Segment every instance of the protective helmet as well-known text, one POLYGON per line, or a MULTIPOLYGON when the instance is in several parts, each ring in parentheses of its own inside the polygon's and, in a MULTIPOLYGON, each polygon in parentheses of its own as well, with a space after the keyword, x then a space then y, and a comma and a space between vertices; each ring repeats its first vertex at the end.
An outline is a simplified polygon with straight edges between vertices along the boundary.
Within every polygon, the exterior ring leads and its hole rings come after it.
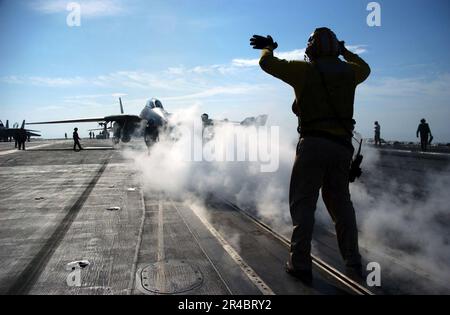
POLYGON ((334 32, 328 28, 324 27, 320 28, 317 28, 311 35, 308 41, 307 46, 305 53, 306 54, 305 58, 309 61, 313 61, 318 58, 327 56, 334 57, 338 57, 340 54, 340 44, 334 32))
POLYGON ((427 120, 423 119, 422 118, 421 123, 426 123, 426 121, 427 120))
POLYGON ((78 128, 74 128, 74 131, 78 131, 78 128))

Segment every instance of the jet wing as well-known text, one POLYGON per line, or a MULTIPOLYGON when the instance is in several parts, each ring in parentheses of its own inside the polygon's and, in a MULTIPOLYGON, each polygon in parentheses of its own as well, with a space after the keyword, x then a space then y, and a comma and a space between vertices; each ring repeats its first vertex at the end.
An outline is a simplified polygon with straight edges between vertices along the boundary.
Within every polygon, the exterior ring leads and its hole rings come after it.
POLYGON ((79 119, 67 120, 53 121, 39 122, 25 123, 28 125, 32 125, 51 124, 60 124, 69 123, 88 122, 96 122, 105 121, 105 117, 101 117, 103 118, 93 118, 79 119))
POLYGON ((108 116, 103 118, 103 121, 110 122, 120 122, 118 123, 125 122, 139 122, 143 120, 138 116, 134 115, 127 115, 123 114, 121 115, 114 115, 108 116))
POLYGON ((53 121, 39 122, 25 123, 28 125, 54 124, 75 123, 101 122, 103 121, 108 122, 133 122, 139 122, 142 120, 139 116, 133 115, 111 115, 113 116, 109 116, 96 118, 75 119, 65 120, 53 121))
POLYGON ((41 135, 31 132, 27 131, 27 136, 40 137, 41 137, 41 135))
MULTIPOLYGON (((8 129, 0 130, 0 137, 12 137, 16 136, 17 132, 23 129, 14 128, 10 128, 8 129)), ((40 137, 41 135, 34 133, 35 130, 32 130, 24 129, 27 134, 28 135, 33 136, 40 137)), ((38 130, 37 132, 39 132, 38 130)))

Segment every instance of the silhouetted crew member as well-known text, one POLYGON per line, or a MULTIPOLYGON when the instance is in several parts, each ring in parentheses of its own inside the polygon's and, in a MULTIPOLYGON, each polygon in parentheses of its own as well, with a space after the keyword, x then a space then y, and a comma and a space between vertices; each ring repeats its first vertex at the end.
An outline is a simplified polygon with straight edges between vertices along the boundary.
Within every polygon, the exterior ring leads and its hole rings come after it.
POLYGON ((251 40, 251 44, 256 49, 263 49, 260 65, 263 70, 290 85, 294 88, 296 99, 292 108, 299 120, 300 138, 296 153, 296 158, 293 168, 290 187, 290 210, 294 228, 292 236, 290 254, 286 267, 287 272, 307 283, 312 282, 312 273, 311 244, 316 206, 320 189, 322 189, 322 197, 335 225, 340 251, 350 272, 360 275, 362 271, 355 214, 349 192, 349 169, 354 149, 351 143, 352 133, 354 127, 353 112, 354 97, 356 86, 364 81, 370 74, 370 68, 361 58, 346 49, 343 42, 338 41, 335 34, 327 28, 320 28, 315 30, 309 39, 306 51, 305 61, 286 61, 274 57, 273 52, 278 46, 271 37, 254 36, 251 40), (338 55, 342 55, 347 62, 342 61, 338 55))
POLYGON ((379 121, 375 121, 374 126, 374 139, 375 145, 381 146, 381 127, 378 122, 379 121))
POLYGON ((74 128, 73 136, 74 144, 73 150, 76 151, 76 146, 80 147, 79 148, 79 150, 82 150, 82 148, 80 144, 79 140, 81 140, 81 139, 78 134, 78 128, 74 128))
POLYGON ((429 141, 432 137, 431 131, 428 122, 427 124, 425 119, 422 119, 420 124, 419 125, 416 133, 416 137, 419 137, 420 134, 421 146, 421 150, 424 152, 426 152, 429 141))
POLYGON ((19 151, 20 150, 25 150, 25 144, 27 140, 27 134, 25 130, 23 129, 19 129, 16 134, 18 146, 19 151))
POLYGON ((65 133, 65 139, 68 139, 67 133, 65 133))
POLYGON ((91 140, 92 138, 92 132, 89 132, 89 136, 91 140))

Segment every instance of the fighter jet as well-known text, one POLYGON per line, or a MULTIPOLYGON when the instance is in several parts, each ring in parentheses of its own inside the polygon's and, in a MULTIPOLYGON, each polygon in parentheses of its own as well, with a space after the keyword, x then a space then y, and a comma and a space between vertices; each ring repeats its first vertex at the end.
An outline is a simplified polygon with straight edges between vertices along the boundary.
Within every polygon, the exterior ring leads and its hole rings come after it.
POLYGON ((154 98, 147 101, 144 107, 139 115, 131 115, 125 114, 121 98, 119 100, 121 115, 112 115, 103 117, 65 120, 27 123, 28 125, 49 124, 75 123, 94 122, 101 122, 104 129, 104 134, 106 134, 108 129, 107 124, 110 123, 112 124, 113 137, 112 138, 114 144, 118 144, 119 142, 128 143, 133 136, 138 137, 143 136, 146 144, 150 146, 157 141, 158 135, 160 131, 167 127, 170 114, 166 112, 160 100, 154 98))
MULTIPOLYGON (((108 129, 107 124, 112 124, 112 129, 113 135, 112 139, 114 144, 121 142, 126 143, 130 141, 133 136, 138 137, 143 136, 145 142, 148 147, 158 141, 160 132, 172 130, 175 126, 170 126, 169 121, 171 114, 165 110, 160 100, 153 98, 147 101, 144 107, 139 115, 130 115, 124 114, 123 105, 120 97, 119 100, 121 114, 102 117, 53 121, 27 123, 28 125, 51 124, 93 122, 101 122, 104 129, 103 133, 107 135, 108 129)), ((255 117, 250 117, 241 122, 235 122, 212 120, 209 119, 208 115, 204 114, 202 118, 205 128, 205 115, 206 115, 206 122, 216 125, 220 123, 226 123, 239 124, 244 126, 255 125, 265 125, 267 119, 267 115, 255 117)))
POLYGON ((19 123, 14 123, 13 128, 9 128, 9 120, 6 121, 6 125, 5 126, 1 120, 0 121, 0 140, 6 142, 12 141, 11 140, 11 138, 15 138, 20 129, 24 129, 26 132, 28 140, 29 140, 31 136, 38 137, 42 136, 34 132, 38 132, 40 131, 25 129, 25 119, 23 122, 21 128, 19 128, 19 123))

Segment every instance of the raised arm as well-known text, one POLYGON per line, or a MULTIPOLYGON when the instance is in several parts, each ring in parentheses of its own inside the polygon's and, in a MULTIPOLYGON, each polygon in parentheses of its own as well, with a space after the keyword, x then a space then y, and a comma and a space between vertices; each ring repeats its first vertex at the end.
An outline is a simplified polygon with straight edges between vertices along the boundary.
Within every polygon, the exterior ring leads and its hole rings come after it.
POLYGON ((305 62, 295 61, 289 61, 280 59, 274 56, 273 50, 269 48, 262 49, 262 54, 259 63, 262 69, 267 73, 283 81, 292 86, 299 80, 302 75, 306 70, 307 65, 305 62))
POLYGON ((367 79, 370 74, 371 70, 368 64, 361 58, 357 55, 346 49, 344 45, 342 44, 343 49, 342 50, 342 55, 347 63, 352 67, 355 72, 356 79, 356 83, 357 85, 363 82, 367 79))
POLYGON ((249 40, 254 49, 261 49, 262 51, 261 57, 259 63, 262 69, 267 73, 281 80, 294 87, 297 84, 303 80, 303 76, 307 69, 307 63, 298 61, 289 61, 280 59, 274 56, 273 51, 278 47, 277 43, 273 41, 272 37, 269 35, 266 37, 255 35, 249 40))

